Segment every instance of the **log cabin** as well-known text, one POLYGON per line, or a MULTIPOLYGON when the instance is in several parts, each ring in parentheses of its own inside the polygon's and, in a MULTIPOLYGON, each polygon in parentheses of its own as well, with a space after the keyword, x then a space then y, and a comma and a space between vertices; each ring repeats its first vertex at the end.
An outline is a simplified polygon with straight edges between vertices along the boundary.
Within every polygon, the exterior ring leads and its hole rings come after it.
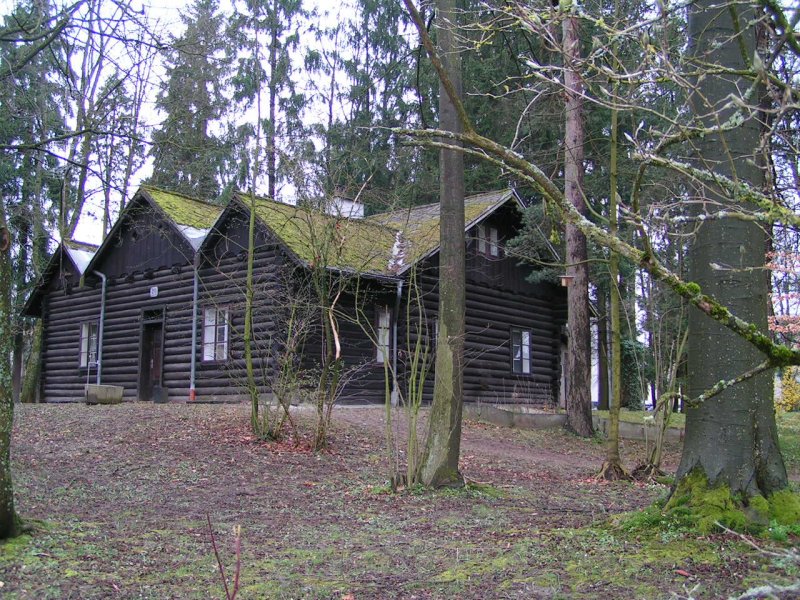
MULTIPOLYGON (((225 206, 143 186, 128 204, 98 249, 66 242, 59 246, 22 311, 43 321, 43 339, 39 393, 44 402, 82 401, 87 383, 121 387, 124 400, 218 402, 240 401, 248 397, 244 356, 244 321, 251 212, 253 217, 253 318, 251 330, 258 393, 268 400, 287 348, 301 377, 313 378, 325 349, 321 305, 327 305, 343 370, 341 402, 383 402, 389 372, 389 388, 403 389, 417 338, 427 350, 435 347, 438 273, 439 206, 432 204, 364 217, 357 204, 338 201, 330 211, 294 206, 237 192, 225 206)), ((526 281, 532 267, 507 253, 504 243, 519 234, 522 203, 513 191, 508 190, 474 195, 465 200, 466 287, 465 402, 554 405, 562 388, 561 363, 566 317, 566 293, 556 285, 526 281)), ((425 379, 424 398, 432 399, 433 372, 425 379)))

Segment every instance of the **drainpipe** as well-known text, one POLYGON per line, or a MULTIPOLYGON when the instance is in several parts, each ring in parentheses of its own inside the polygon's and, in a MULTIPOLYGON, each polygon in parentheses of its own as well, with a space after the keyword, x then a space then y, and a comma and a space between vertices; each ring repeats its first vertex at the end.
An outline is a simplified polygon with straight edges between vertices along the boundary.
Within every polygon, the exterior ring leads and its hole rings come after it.
POLYGON ((397 282, 397 292, 395 306, 393 328, 393 351, 392 355, 393 375, 393 387, 391 395, 391 405, 397 407, 399 398, 397 375, 397 354, 398 324, 401 305, 403 283, 402 279, 397 282))
POLYGON ((102 360, 104 340, 105 307, 106 303, 107 277, 102 273, 98 271, 93 271, 93 273, 101 279, 101 298, 100 315, 98 331, 98 346, 96 364, 96 384, 101 386, 102 364, 102 360))
POLYGON ((193 274, 193 289, 192 312, 191 358, 190 359, 190 378, 189 401, 196 401, 196 390, 195 386, 196 368, 197 327, 199 292, 199 274, 200 254, 196 253, 194 257, 193 274))

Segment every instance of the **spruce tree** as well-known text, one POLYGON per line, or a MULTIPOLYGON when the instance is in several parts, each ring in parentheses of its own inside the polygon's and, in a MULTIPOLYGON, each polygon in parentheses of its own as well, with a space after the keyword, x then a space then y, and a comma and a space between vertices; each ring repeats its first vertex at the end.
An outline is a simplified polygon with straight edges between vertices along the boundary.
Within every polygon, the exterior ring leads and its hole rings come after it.
POLYGON ((181 19, 187 27, 182 35, 174 39, 167 53, 166 75, 155 105, 165 113, 165 119, 153 135, 153 145, 150 153, 153 159, 153 174, 149 183, 203 199, 215 199, 227 181, 229 147, 220 132, 228 104, 225 94, 225 86, 229 73, 228 43, 225 36, 225 17, 221 14, 216 0, 196 0, 181 19))

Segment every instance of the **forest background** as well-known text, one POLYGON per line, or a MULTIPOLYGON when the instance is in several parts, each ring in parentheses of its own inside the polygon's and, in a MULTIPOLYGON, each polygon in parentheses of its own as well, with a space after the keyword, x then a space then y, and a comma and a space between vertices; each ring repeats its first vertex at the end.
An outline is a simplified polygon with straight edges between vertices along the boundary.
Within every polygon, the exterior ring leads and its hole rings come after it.
MULTIPOLYGON (((209 0, 192 3, 180 16, 181 29, 160 26, 143 7, 116 2, 83 0, 64 6, 39 1, 16 4, 6 17, 0 45, 0 152, 1 223, 11 254, 1 287, 8 289, 13 389, 16 396, 30 401, 35 387, 39 331, 16 315, 57 240, 74 238, 83 217, 95 216, 106 232, 146 165, 153 163, 147 182, 197 197, 222 201, 237 187, 312 205, 334 194, 361 199, 369 211, 436 200, 439 180, 436 144, 406 144, 396 130, 412 134, 438 123, 439 81, 417 41, 405 9, 398 3, 359 1, 336 18, 321 19, 298 0, 248 1, 224 8, 209 0), (252 106, 264 118, 254 124, 252 106)), ((563 185, 569 156, 566 129, 570 94, 583 96, 582 197, 593 231, 609 227, 613 239, 646 253, 637 264, 621 244, 593 241, 586 261, 592 268, 590 293, 603 363, 608 308, 618 299, 624 316, 617 330, 620 336, 622 403, 633 408, 647 400, 681 397, 687 300, 703 301, 696 283, 677 296, 658 283, 657 272, 687 273, 688 244, 705 221, 754 222, 768 238, 751 271, 770 270, 773 284, 772 331, 777 340, 794 345, 797 295, 797 72, 799 51, 795 30, 799 14, 767 1, 743 9, 741 22, 736 2, 724 5, 733 13, 729 37, 709 44, 708 55, 740 45, 738 63, 703 63, 692 44, 703 38, 704 31, 690 31, 692 4, 623 1, 561 7, 463 2, 459 12, 465 111, 476 135, 489 134, 508 154, 479 145, 467 157, 464 188, 472 192, 514 185, 523 197, 551 196, 545 180, 563 185), (719 153, 719 146, 731 131, 746 131, 745 152, 719 153), (577 52, 569 56, 562 47, 561 24, 574 21, 577 52), (520 155, 544 177, 534 177, 515 161, 520 155), (754 32, 755 53, 740 33, 754 32), (746 177, 755 164, 763 181, 746 177), (723 205, 720 196, 733 196, 735 204, 723 205)), ((506 248, 538 264, 532 278, 554 280, 563 270, 565 227, 551 204, 535 203, 526 213, 527 233, 506 248)), ((771 347, 768 368, 796 363, 796 354, 780 354, 771 347)), ((609 396, 608 366, 600 364, 601 402, 609 396)), ((424 4, 417 26, 430 27, 433 7, 424 4)), ((712 271, 736 271, 729 264, 708 263, 712 271)), ((732 321, 717 309, 715 319, 732 321)))

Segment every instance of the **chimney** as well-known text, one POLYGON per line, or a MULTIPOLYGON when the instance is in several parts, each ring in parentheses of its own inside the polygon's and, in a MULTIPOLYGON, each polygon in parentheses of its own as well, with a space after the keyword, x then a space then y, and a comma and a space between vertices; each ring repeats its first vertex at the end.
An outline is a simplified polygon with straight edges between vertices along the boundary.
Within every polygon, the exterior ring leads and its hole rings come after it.
POLYGON ((326 206, 326 213, 333 215, 348 218, 359 219, 364 217, 364 204, 355 200, 338 196, 334 196, 326 206))

